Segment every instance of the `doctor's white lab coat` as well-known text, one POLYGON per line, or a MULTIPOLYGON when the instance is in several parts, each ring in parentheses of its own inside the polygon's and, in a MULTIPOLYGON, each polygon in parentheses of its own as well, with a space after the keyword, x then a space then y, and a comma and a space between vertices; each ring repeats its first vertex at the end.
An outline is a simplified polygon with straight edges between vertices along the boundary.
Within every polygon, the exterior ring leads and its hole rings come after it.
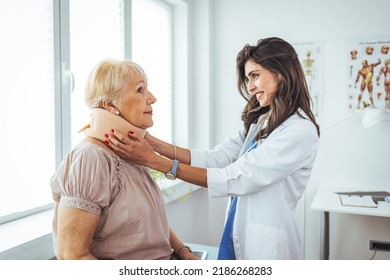
POLYGON ((207 168, 207 177, 209 193, 209 197, 218 197, 237 196, 238 200, 233 229, 233 240, 236 258, 241 259, 303 259, 303 249, 301 237, 295 218, 295 212, 296 206, 304 191, 309 179, 316 156, 319 141, 316 129, 312 122, 295 114, 285 121, 264 140, 258 141, 257 148, 247 152, 248 146, 255 137, 262 127, 261 118, 257 124, 252 124, 246 138, 244 136, 244 131, 240 131, 237 136, 227 139, 213 150, 204 152, 191 150, 191 165, 207 168))

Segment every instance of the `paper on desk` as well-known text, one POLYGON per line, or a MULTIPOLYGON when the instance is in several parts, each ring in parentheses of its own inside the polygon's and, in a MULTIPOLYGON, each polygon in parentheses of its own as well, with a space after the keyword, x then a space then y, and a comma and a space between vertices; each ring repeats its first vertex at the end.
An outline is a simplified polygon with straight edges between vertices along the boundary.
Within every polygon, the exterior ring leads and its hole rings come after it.
POLYGON ((371 196, 367 195, 346 195, 340 194, 340 196, 341 204, 345 206, 351 206, 366 207, 370 207, 374 208, 378 207, 374 200, 373 200, 371 196))

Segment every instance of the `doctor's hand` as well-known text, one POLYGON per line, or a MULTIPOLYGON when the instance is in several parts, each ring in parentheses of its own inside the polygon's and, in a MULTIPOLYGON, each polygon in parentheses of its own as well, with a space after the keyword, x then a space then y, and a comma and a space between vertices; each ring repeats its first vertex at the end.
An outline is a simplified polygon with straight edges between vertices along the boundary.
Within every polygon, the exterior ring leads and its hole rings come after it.
POLYGON ((105 134, 106 138, 105 142, 107 146, 111 148, 116 154, 125 159, 134 163, 148 166, 148 163, 153 160, 153 158, 157 156, 147 140, 146 140, 136 133, 130 130, 127 137, 113 128, 110 133, 105 134))

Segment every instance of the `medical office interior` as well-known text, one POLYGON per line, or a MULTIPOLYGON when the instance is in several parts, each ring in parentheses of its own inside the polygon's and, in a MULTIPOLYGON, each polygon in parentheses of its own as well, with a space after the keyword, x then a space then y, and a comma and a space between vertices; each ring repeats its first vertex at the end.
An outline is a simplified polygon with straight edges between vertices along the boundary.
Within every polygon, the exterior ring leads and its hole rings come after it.
MULTIPOLYGON (((296 46, 312 90, 316 116, 322 130, 317 158, 309 184, 297 208, 297 217, 304 243, 304 257, 308 260, 330 259, 335 260, 390 260, 390 250, 370 250, 370 241, 390 242, 390 204, 380 201, 376 209, 358 207, 360 212, 337 211, 327 207, 323 197, 315 197, 319 191, 390 191, 389 167, 390 155, 390 108, 385 104, 384 75, 376 80, 389 55, 379 47, 390 44, 389 1, 338 0, 163 0, 83 1, 89 8, 77 11, 74 7, 78 1, 46 0, 35 1, 35 9, 27 0, 21 5, 11 4, 15 1, 0 0, 0 33, 3 38, 0 55, 1 61, 8 61, 0 77, 1 96, 6 101, 0 113, 0 127, 3 132, 0 148, 1 156, 0 202, 0 259, 51 259, 54 255, 51 236, 51 217, 49 180, 60 160, 72 146, 71 142, 58 139, 72 139, 71 131, 83 124, 69 121, 79 109, 63 110, 73 106, 71 95, 83 90, 75 68, 77 63, 84 62, 86 71, 103 58, 103 53, 118 53, 118 57, 132 58, 142 65, 156 89, 154 93, 158 100, 154 106, 157 115, 159 108, 169 109, 154 119, 156 126, 169 123, 168 127, 157 131, 170 132, 165 137, 177 145, 198 149, 211 149, 226 137, 235 135, 242 126, 240 115, 245 103, 238 93, 236 87, 235 59, 237 54, 246 43, 255 44, 258 39, 272 36, 281 37, 296 46), (38 1, 54 23, 49 30, 54 35, 44 44, 57 46, 67 43, 71 48, 47 47, 48 53, 29 53, 27 49, 43 36, 29 29, 29 22, 23 22, 23 18, 39 7, 38 1), (72 37, 72 31, 82 27, 72 26, 72 16, 86 24, 97 6, 116 3, 112 9, 105 9, 107 18, 126 9, 131 12, 120 12, 121 20, 116 21, 121 28, 112 30, 85 28, 85 32, 72 37), (131 2, 155 5, 169 11, 170 21, 160 23, 157 16, 144 22, 135 31, 137 11, 131 2), (358 98, 362 77, 356 82, 363 58, 374 64, 380 59, 380 65, 373 67, 374 109, 370 103, 368 88, 363 91, 363 101, 358 105, 358 98), (5 206, 12 207, 26 195, 27 200, 46 192, 48 199, 36 202, 32 210, 22 208, 8 211, 5 206), (153 73, 153 66, 172 65, 160 71, 172 82, 163 96, 158 91, 158 76, 153 73), (122 31, 131 34, 122 40, 125 48, 118 44, 118 50, 112 50, 114 43, 106 49, 95 37, 114 42, 122 31), (146 36, 152 46, 145 56, 132 43, 139 36, 146 36), (153 38, 153 29, 171 23, 170 38, 153 38), (172 51, 158 62, 153 58, 154 52, 159 52, 167 41, 172 51), (53 67, 39 68, 39 56, 46 60, 54 54, 53 67), (42 99, 40 89, 34 89, 34 83, 43 83, 46 91, 56 93, 42 99), (86 60, 89 47, 101 50, 101 56, 86 60), (32 72, 49 70, 55 73, 30 79, 32 72), (71 58, 78 48, 86 48, 79 57, 71 58), (35 111, 41 113, 43 122, 34 121, 35 111), (10 55, 3 45, 10 45, 15 52, 10 55), (325 211, 329 214, 329 224, 325 226, 325 211), (58 18, 64 12, 71 20, 58 18), (370 46, 374 48, 373 54, 366 50, 370 46), (353 58, 353 51, 357 51, 358 59, 353 58), (48 103, 53 104, 50 110, 45 109, 48 103), (316 207, 316 202, 321 201, 322 207, 316 207), (72 39, 82 43, 72 45, 72 39), (15 115, 23 116, 13 122, 15 115)), ((209 199, 207 191, 180 181, 168 182, 164 179, 158 179, 165 199, 169 222, 181 239, 187 243, 218 247, 223 228, 227 198, 209 199)))

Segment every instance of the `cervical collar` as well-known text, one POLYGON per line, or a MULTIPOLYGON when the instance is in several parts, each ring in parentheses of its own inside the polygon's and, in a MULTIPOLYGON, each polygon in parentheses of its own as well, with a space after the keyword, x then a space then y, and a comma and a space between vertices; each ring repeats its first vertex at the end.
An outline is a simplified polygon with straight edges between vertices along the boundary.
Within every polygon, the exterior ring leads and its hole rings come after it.
POLYGON ((80 130, 87 136, 95 138, 102 141, 106 140, 105 134, 111 132, 111 129, 114 129, 124 135, 128 135, 128 132, 131 131, 135 132, 141 136, 144 137, 147 131, 135 126, 127 121, 127 120, 104 109, 94 108, 91 113, 90 123, 80 130))

